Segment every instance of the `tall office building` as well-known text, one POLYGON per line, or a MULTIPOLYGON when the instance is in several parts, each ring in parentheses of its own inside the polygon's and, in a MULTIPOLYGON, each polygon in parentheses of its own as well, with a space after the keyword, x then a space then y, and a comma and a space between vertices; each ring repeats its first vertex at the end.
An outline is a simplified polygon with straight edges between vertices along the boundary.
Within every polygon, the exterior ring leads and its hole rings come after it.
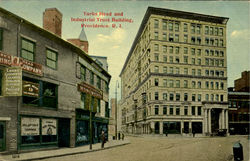
POLYGON ((193 133, 200 135, 208 135, 215 134, 220 129, 228 129, 227 73, 226 44, 226 26, 228 18, 181 11, 159 8, 149 7, 147 10, 120 74, 122 85, 122 98, 121 102, 122 114, 122 126, 123 130, 129 133, 148 134, 176 134, 189 135, 193 133))

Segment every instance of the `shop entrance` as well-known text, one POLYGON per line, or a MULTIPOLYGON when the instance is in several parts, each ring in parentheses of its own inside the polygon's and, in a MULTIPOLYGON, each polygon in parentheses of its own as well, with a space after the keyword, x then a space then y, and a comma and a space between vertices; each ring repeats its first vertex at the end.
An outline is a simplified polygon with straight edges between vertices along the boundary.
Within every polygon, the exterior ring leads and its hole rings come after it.
POLYGON ((69 147, 70 145, 70 119, 58 119, 58 146, 61 147, 69 147))
POLYGON ((5 126, 5 122, 0 121, 0 151, 4 151, 5 149, 5 133, 6 129, 5 126))

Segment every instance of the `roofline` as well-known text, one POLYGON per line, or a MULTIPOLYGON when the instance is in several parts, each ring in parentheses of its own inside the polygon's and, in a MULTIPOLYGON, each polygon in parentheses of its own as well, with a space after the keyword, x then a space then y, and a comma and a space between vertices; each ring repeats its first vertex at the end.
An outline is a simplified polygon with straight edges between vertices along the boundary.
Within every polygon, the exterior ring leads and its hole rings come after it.
POLYGON ((202 14, 189 12, 183 11, 174 10, 170 9, 158 8, 149 6, 145 14, 138 31, 134 40, 131 48, 125 62, 123 67, 119 76, 121 77, 122 74, 127 65, 128 61, 130 58, 138 40, 145 27, 145 24, 148 22, 150 15, 154 14, 158 15, 162 15, 166 16, 170 15, 173 17, 175 17, 187 19, 193 19, 208 22, 219 23, 223 24, 227 24, 229 18, 209 15, 202 14), (205 19, 207 20, 202 20, 205 19))
POLYGON ((90 63, 90 64, 93 63, 99 67, 101 69, 102 69, 101 73, 106 75, 107 76, 111 79, 111 75, 98 64, 87 54, 85 52, 75 45, 65 40, 53 33, 38 26, 32 23, 17 15, 1 7, 0 8, 0 12, 4 13, 5 14, 10 17, 12 17, 20 21, 22 21, 22 23, 24 23, 30 26, 34 29, 39 31, 42 36, 44 33, 44 36, 52 38, 52 39, 60 42, 65 44, 70 47, 70 49, 75 51, 79 56, 82 56, 87 59, 90 63))
POLYGON ((107 59, 107 57, 105 56, 101 56, 89 55, 90 57, 101 58, 107 59))

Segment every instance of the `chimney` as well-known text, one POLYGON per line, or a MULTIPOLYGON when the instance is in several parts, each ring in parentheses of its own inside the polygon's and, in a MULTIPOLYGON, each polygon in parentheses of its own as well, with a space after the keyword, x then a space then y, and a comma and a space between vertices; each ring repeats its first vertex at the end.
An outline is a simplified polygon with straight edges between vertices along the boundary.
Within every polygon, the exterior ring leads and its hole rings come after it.
POLYGON ((44 13, 43 11, 43 27, 44 29, 49 31, 61 37, 62 27, 62 13, 56 8, 47 8, 47 10, 46 8, 44 13))

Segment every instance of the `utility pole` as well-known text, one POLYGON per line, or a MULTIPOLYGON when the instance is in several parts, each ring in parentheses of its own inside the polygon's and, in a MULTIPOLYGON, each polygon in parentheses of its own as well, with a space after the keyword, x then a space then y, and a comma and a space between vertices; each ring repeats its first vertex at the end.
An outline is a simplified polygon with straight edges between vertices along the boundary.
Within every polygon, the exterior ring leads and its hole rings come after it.
POLYGON ((115 137, 117 141, 118 136, 117 135, 117 121, 118 123, 117 118, 117 108, 118 110, 117 105, 117 88, 119 88, 119 84, 118 80, 116 80, 116 84, 115 95, 115 118, 116 122, 115 129, 115 137))
MULTIPOLYGON (((90 113, 89 126, 90 136, 89 134, 90 138, 89 137, 90 141, 90 147, 89 147, 91 151, 92 149, 92 111, 93 107, 91 106, 93 106, 90 102, 89 104, 90 108, 89 109, 90 113)), ((89 97, 92 99, 94 98, 89 97)), ((92 100, 91 101, 92 103, 92 100)))

